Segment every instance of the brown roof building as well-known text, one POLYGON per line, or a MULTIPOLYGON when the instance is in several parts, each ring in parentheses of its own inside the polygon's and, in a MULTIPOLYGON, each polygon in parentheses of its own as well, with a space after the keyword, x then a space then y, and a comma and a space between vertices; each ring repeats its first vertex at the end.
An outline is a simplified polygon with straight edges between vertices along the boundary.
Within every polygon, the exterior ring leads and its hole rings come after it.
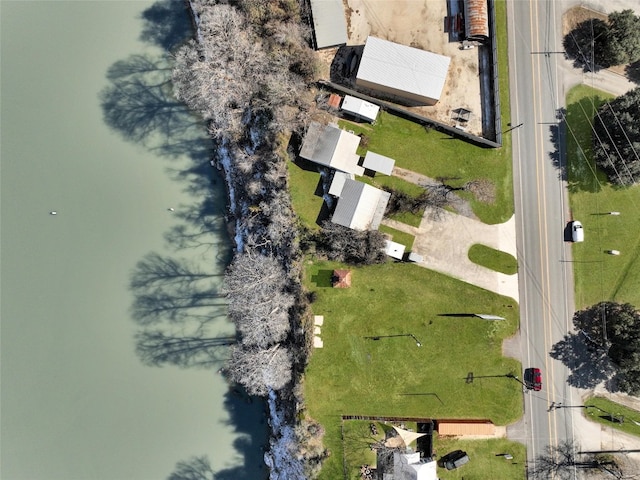
POLYGON ((437 423, 437 431, 439 435, 448 436, 468 436, 472 435, 487 436, 491 436, 495 435, 495 425, 491 422, 487 420, 439 420, 437 423))
POLYGON ((483 42, 489 38, 488 9, 488 5, 487 0, 464 0, 465 39, 472 40, 483 42))
POLYGON ((351 271, 349 270, 338 269, 333 271, 332 282, 334 288, 349 288, 351 285, 351 271))

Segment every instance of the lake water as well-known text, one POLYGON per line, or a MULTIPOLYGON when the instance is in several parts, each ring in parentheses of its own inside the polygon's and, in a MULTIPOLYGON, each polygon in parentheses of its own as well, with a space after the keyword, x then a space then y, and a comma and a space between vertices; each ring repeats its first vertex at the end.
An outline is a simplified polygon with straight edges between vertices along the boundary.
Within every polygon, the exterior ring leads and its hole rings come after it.
POLYGON ((262 478, 261 446, 267 432, 261 403, 229 392, 213 361, 210 369, 146 366, 136 353, 136 332, 160 332, 169 338, 226 337, 234 333, 215 294, 229 249, 223 225, 224 195, 207 160, 210 146, 201 127, 166 95, 170 89, 165 54, 151 40, 169 45, 184 31, 184 22, 168 22, 167 11, 183 2, 115 1, 1 1, 1 33, 1 238, 1 344, 0 477, 4 480, 155 480, 167 478, 179 462, 206 455, 217 479, 262 478), (191 296, 193 290, 202 293, 195 301, 191 296))

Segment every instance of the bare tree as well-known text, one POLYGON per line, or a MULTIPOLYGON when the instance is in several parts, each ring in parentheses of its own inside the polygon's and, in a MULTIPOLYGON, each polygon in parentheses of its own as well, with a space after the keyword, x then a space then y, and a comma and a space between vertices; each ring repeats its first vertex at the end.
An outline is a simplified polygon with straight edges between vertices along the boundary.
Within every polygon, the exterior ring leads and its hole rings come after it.
POLYGON ((611 478, 628 480, 640 478, 636 472, 637 466, 631 464, 625 456, 597 453, 580 453, 578 444, 572 440, 566 440, 555 446, 548 445, 545 452, 536 457, 529 471, 533 478, 543 480, 553 479, 562 480, 569 480, 574 478, 578 470, 589 476, 595 476, 599 478, 611 478))
POLYGON ((231 348, 231 357, 226 365, 225 370, 230 380, 243 386, 250 395, 266 396, 270 390, 278 391, 289 383, 292 377, 292 365, 291 354, 287 348, 279 344, 267 349, 252 348, 246 349, 237 345, 231 348))
POLYGON ((385 244, 385 236, 380 232, 375 230, 359 231, 355 230, 327 221, 322 223, 322 229, 317 238, 317 248, 326 255, 330 259, 357 265, 381 263, 386 260, 386 256, 384 252, 385 244))
POLYGON ((294 299, 292 295, 280 292, 274 294, 260 297, 239 295, 232 295, 229 306, 229 314, 236 324, 243 346, 256 346, 262 348, 267 348, 285 339, 290 330, 289 309, 294 305, 294 299))
POLYGON ((245 252, 237 255, 227 270, 223 292, 230 296, 238 294, 248 297, 265 297, 283 291, 288 279, 282 267, 276 258, 255 253, 249 252, 245 252))

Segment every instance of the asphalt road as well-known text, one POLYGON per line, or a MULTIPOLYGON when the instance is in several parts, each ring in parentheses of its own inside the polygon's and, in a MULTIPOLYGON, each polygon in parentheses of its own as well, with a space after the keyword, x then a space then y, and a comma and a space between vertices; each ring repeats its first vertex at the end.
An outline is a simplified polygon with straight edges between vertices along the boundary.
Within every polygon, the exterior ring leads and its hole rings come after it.
POLYGON ((560 65, 563 60, 560 22, 562 13, 559 3, 551 0, 527 1, 508 1, 511 92, 511 118, 513 127, 522 124, 507 134, 513 137, 515 198, 520 284, 521 330, 523 367, 537 367, 543 370, 543 391, 525 393, 524 439, 527 443, 529 465, 535 464, 535 459, 549 445, 556 445, 564 439, 574 437, 574 415, 580 415, 580 409, 563 408, 551 409, 551 404, 578 405, 579 400, 566 381, 569 373, 564 365, 549 356, 550 349, 571 329, 574 302, 570 243, 565 241, 565 229, 572 218, 567 201, 562 165, 565 156, 560 150, 563 140, 559 134, 558 110, 564 105, 564 93, 559 77, 560 65))

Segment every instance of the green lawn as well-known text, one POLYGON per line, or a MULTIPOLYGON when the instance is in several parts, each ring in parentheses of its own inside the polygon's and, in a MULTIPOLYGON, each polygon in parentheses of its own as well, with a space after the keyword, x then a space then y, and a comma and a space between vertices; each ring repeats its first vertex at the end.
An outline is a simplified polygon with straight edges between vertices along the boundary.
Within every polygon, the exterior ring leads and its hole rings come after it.
POLYGON ((585 408, 585 415, 588 419, 617 429, 640 437, 640 426, 633 422, 640 422, 640 412, 626 407, 602 397, 597 396, 588 398, 584 405, 599 407, 597 408, 585 408), (617 418, 624 417, 623 423, 613 422, 611 419, 610 414, 617 418))
POLYGON ((439 439, 436 434, 434 441, 434 447, 437 451, 439 457, 458 449, 467 452, 470 462, 456 470, 448 471, 442 467, 438 471, 438 475, 441 480, 485 480, 489 479, 512 480, 525 479, 526 449, 523 444, 502 438, 486 440, 461 440, 449 438, 439 439), (500 454, 509 453, 513 458, 508 460, 500 454))
POLYGON ((317 299, 312 306, 313 312, 325 318, 321 334, 325 348, 314 350, 306 371, 305 394, 309 414, 326 428, 325 445, 332 453, 325 463, 321 478, 333 479, 342 477, 342 446, 340 434, 340 415, 422 416, 432 418, 489 418, 497 424, 508 424, 522 415, 521 385, 509 378, 477 378, 484 375, 503 375, 522 370, 519 362, 501 356, 502 340, 516 331, 518 322, 518 308, 511 308, 511 300, 411 264, 390 263, 353 269, 351 289, 330 289, 329 280, 332 270, 342 265, 326 262, 309 264, 306 274, 306 287, 317 293, 317 299), (488 310, 505 318, 505 322, 489 322, 466 316, 441 316, 445 314, 467 314, 488 310), (423 345, 419 348, 412 338, 403 334, 414 334, 423 345), (470 371, 477 377, 468 385, 465 380, 470 371), (406 395, 436 393, 442 402, 432 395, 406 395), (367 337, 381 336, 378 341, 367 337))
POLYGON ((604 300, 630 303, 640 307, 640 208, 640 188, 615 188, 608 184, 605 175, 596 170, 592 157, 592 138, 590 124, 596 107, 612 97, 608 94, 585 86, 577 86, 567 94, 567 141, 568 179, 570 187, 570 204, 573 218, 582 221, 585 232, 585 242, 573 245, 576 308, 581 309, 604 300), (606 250, 620 250, 620 256, 607 255, 606 250), (607 215, 613 210, 622 214, 618 216, 607 215))
POLYGON ((321 191, 320 182, 320 176, 316 165, 303 159, 298 159, 298 162, 288 162, 289 180, 289 189, 291 196, 294 209, 301 222, 308 228, 316 230, 320 228, 317 223, 318 217, 323 207, 324 202, 321 191))
POLYGON ((468 258, 473 262, 477 264, 493 270, 499 272, 509 275, 517 273, 517 260, 511 255, 505 252, 497 250, 481 244, 473 244, 468 252, 468 258))
POLYGON ((434 130, 427 130, 422 126, 382 110, 374 127, 362 126, 348 122, 342 122, 344 126, 352 130, 357 134, 363 133, 369 137, 368 147, 360 151, 363 156, 367 149, 396 159, 396 166, 403 168, 434 178, 442 177, 451 178, 446 182, 455 187, 463 185, 468 181, 485 178, 491 180, 496 186, 496 205, 488 205, 472 201, 474 212, 486 223, 500 223, 509 219, 513 213, 513 202, 510 148, 490 149, 481 148, 434 130))

